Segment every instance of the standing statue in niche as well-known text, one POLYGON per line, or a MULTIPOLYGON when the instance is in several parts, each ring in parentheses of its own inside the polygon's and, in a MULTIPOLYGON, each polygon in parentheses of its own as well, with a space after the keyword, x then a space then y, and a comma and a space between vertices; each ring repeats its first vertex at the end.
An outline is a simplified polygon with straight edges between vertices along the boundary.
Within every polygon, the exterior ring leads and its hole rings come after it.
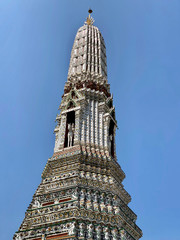
POLYGON ((41 240, 46 240, 45 234, 42 234, 42 236, 41 240))
POLYGON ((73 146, 74 134, 74 132, 75 128, 74 123, 70 123, 69 125, 68 123, 68 147, 69 147, 73 146))

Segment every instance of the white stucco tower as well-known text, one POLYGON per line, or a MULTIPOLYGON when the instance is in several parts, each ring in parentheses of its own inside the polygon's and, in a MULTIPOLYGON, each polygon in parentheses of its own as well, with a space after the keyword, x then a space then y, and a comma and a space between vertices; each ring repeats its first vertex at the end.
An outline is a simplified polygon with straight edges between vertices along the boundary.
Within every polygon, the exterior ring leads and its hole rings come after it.
POLYGON ((42 175, 42 180, 34 195, 31 203, 28 208, 24 219, 19 229, 14 236, 13 240, 50 240, 71 239, 106 240, 137 240, 141 238, 142 232, 135 222, 137 217, 135 213, 128 207, 131 197, 124 188, 122 182, 125 177, 125 175, 117 161, 115 138, 117 123, 115 115, 115 109, 107 78, 106 50, 104 40, 98 28, 93 25, 93 20, 90 15, 93 10, 89 10, 89 15, 84 26, 79 29, 76 35, 72 49, 67 81, 64 88, 64 92, 60 106, 60 114, 56 116, 57 125, 54 130, 55 134, 55 146, 53 156, 48 160, 42 175))
POLYGON ((58 124, 55 130, 56 136, 55 153, 63 150, 66 145, 65 135, 68 130, 67 124, 67 116, 73 109, 75 118, 72 122, 75 124, 74 141, 73 145, 82 147, 83 151, 101 154, 104 156, 108 156, 113 155, 115 158, 115 138, 114 138, 116 126, 115 113, 114 108, 112 103, 113 101, 107 80, 106 50, 104 40, 98 28, 92 25, 87 24, 80 28, 77 33, 74 42, 72 50, 67 82, 65 88, 63 98, 60 106, 61 112, 57 118, 58 124), (111 155, 108 148, 112 145, 113 151, 111 155), (111 121, 111 138, 109 134, 109 125, 111 121))

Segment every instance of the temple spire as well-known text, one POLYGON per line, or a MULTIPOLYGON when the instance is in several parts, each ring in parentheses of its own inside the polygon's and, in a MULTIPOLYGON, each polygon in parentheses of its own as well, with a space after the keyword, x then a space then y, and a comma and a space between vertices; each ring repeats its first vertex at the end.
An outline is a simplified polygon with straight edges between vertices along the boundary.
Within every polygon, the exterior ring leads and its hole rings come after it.
POLYGON ((93 10, 89 9, 89 15, 84 25, 78 29, 74 42, 73 47, 71 53, 71 57, 69 67, 68 76, 68 80, 74 82, 75 78, 81 76, 81 81, 82 83, 83 79, 90 76, 93 77, 94 81, 101 81, 103 85, 107 83, 107 74, 106 53, 106 49, 104 40, 99 30, 96 26, 93 25, 94 20, 91 16, 92 11, 93 10))
POLYGON ((42 174, 42 179, 26 212, 25 217, 19 229, 14 235, 13 240, 103 240, 139 240, 142 235, 142 231, 136 224, 136 214, 128 207, 131 197, 128 192, 124 189, 122 182, 125 178, 125 174, 121 168, 117 161, 115 136, 116 132, 117 124, 113 100, 107 79, 106 49, 104 40, 99 30, 96 26, 92 25, 94 21, 91 16, 92 10, 89 8, 89 15, 87 19, 86 24, 79 28, 75 38, 72 50, 67 81, 65 85, 64 92, 60 106, 60 112, 56 117, 57 124, 55 128, 55 146, 53 156, 49 158, 42 174))

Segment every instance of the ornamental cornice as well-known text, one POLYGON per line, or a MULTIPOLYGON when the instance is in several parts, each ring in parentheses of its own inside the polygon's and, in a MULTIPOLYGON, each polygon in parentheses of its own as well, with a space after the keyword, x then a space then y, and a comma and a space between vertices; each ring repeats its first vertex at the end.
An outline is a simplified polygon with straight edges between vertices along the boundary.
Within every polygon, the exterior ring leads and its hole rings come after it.
MULTIPOLYGON (((63 150, 61 155, 56 155, 53 158, 49 159, 46 165, 42 175, 42 178, 45 178, 45 174, 49 173, 50 174, 56 174, 52 172, 54 167, 57 168, 61 167, 63 171, 65 168, 63 170, 62 166, 66 166, 67 165, 71 166, 70 168, 74 167, 72 165, 76 163, 83 164, 88 165, 86 164, 91 164, 93 168, 94 167, 99 167, 103 169, 105 168, 111 172, 114 176, 114 177, 118 179, 120 176, 120 183, 125 177, 125 175, 120 166, 112 157, 110 161, 108 158, 106 158, 104 159, 96 157, 90 156, 88 157, 79 153, 80 151, 78 150, 75 155, 74 153, 74 148, 72 148, 73 154, 73 155, 68 153, 70 152, 67 153, 66 157, 64 157, 63 150)), ((78 166, 81 168, 83 167, 76 165, 76 169, 78 166)))
POLYGON ((125 217, 127 216, 116 215, 92 211, 93 210, 79 209, 73 208, 75 209, 67 209, 64 211, 62 211, 54 213, 48 213, 47 215, 34 217, 34 218, 27 219, 26 223, 27 229, 22 229, 28 231, 35 229, 39 227, 44 227, 48 224, 60 224, 60 222, 71 221, 69 220, 83 221, 87 221, 92 222, 92 220, 94 224, 102 224, 107 225, 110 227, 115 227, 122 228, 128 231, 135 239, 139 239, 142 233, 141 229, 137 227, 137 225, 131 222, 130 224, 129 220, 125 217))

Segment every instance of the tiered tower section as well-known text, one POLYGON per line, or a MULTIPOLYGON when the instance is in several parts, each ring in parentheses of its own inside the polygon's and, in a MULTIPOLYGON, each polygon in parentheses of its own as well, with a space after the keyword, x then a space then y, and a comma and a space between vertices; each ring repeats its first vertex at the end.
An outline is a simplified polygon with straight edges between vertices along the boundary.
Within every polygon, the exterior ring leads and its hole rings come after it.
POLYGON ((67 82, 66 82, 60 107, 61 113, 56 117, 57 124, 55 131, 56 138, 55 142, 54 155, 48 161, 42 174, 42 180, 26 212, 25 217, 18 231, 14 236, 13 240, 51 240, 69 239, 122 240, 137 240, 142 236, 142 232, 135 223, 137 217, 133 211, 127 206, 131 198, 124 188, 122 182, 126 176, 117 162, 115 139, 115 133, 117 125, 113 100, 107 80, 106 50, 103 38, 97 27, 93 26, 91 16, 87 20, 87 24, 80 28, 77 33, 72 50, 67 82))

